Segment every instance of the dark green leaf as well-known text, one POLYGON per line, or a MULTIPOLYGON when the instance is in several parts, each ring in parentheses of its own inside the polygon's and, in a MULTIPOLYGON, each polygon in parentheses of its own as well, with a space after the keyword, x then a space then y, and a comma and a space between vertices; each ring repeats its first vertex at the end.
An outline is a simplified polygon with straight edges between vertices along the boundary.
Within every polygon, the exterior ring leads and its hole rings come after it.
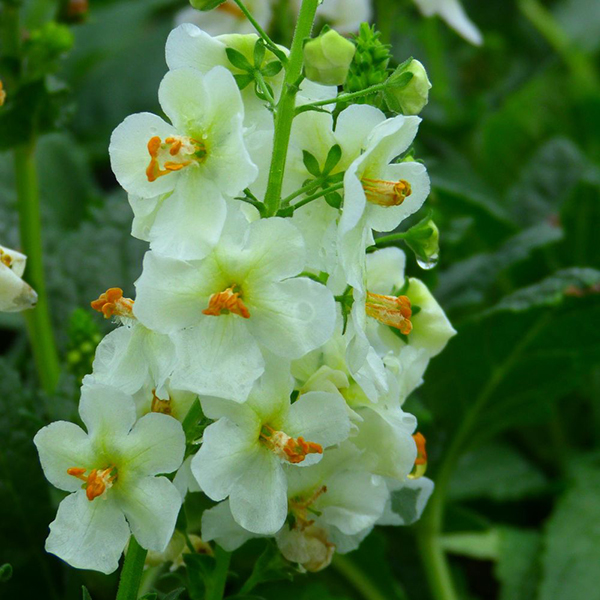
POLYGON ((339 144, 336 144, 330 148, 328 152, 322 174, 326 176, 336 167, 340 160, 342 155, 342 151, 339 144))
POLYGON ((8 563, 4 563, 4 564, 0 566, 0 583, 8 582, 11 578, 13 573, 12 565, 8 563))
POLYGON ((332 192, 325 195, 325 199, 328 204, 334 208, 339 209, 342 203, 342 197, 340 193, 336 192, 332 192))
POLYGON ((276 60, 268 63, 261 69, 261 73, 262 73, 264 77, 273 77, 279 73, 283 67, 282 63, 276 60))
POLYGON ((321 177, 321 172, 319 164, 317 160, 313 154, 306 150, 303 150, 303 161, 306 168, 309 173, 315 177, 321 177))
POLYGON ((290 562, 285 559, 281 554, 276 544, 268 541, 265 549, 254 565, 253 570, 250 576, 243 586, 241 592, 246 593, 252 591, 258 584, 273 581, 284 579, 292 580, 294 570, 290 562))
POLYGON ((187 554, 186 552, 183 556, 187 569, 188 579, 189 585, 188 590, 192 600, 203 600, 206 589, 209 585, 216 566, 216 561, 214 557, 203 554, 187 554))
POLYGON ((255 69, 249 62, 245 56, 240 52, 231 47, 227 47, 226 52, 229 62, 235 67, 243 71, 251 72, 255 69))
POLYGON ((180 596, 185 592, 185 588, 181 587, 174 590, 170 592, 167 595, 166 594, 162 600, 179 600, 180 596))
POLYGON ((242 90, 246 87, 252 82, 254 81, 254 76, 249 73, 245 73, 241 74, 233 74, 239 89, 242 90))
POLYGON ((266 48, 264 42, 259 38, 256 42, 254 48, 253 56, 254 64, 255 68, 260 69, 265 56, 266 48))
POLYGON ((150 592, 140 597, 139 600, 157 600, 158 596, 158 593, 156 592, 150 592))

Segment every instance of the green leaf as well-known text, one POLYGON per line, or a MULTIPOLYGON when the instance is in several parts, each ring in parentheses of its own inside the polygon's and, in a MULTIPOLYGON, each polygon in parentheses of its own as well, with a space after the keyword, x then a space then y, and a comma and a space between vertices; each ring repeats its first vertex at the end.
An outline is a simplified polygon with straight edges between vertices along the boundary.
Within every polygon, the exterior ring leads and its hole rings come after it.
POLYGON ((308 172, 312 175, 317 178, 321 176, 321 172, 319 164, 317 160, 313 154, 306 150, 303 150, 303 162, 308 172))
POLYGON ((573 487, 560 498, 547 524, 544 539, 545 549, 542 560, 542 581, 538 600, 596 600, 600 598, 600 587, 598 583, 598 566, 600 562, 600 546, 598 542, 600 529, 600 469, 588 468, 579 474, 573 487))
POLYGON ((4 564, 0 566, 0 583, 8 582, 11 578, 13 573, 13 569, 11 564, 9 563, 4 563, 4 564))
POLYGON ((484 498, 499 501, 512 501, 537 494, 547 486, 548 482, 543 473, 532 463, 510 445, 496 442, 480 446, 477 450, 462 457, 453 475, 449 491, 449 498, 456 500, 470 500, 484 498))
POLYGON ((266 47, 262 39, 259 38, 256 42, 254 47, 253 56, 254 64, 255 68, 260 69, 265 56, 266 47))
POLYGON ((226 52, 229 62, 235 67, 243 71, 251 72, 255 69, 249 62, 245 56, 240 52, 231 47, 227 47, 226 52))
POLYGON ((190 3, 196 9, 204 12, 209 11, 217 7, 225 2, 227 0, 191 0, 190 3))
POLYGON ((162 599, 163 600, 178 600, 183 593, 185 592, 185 588, 181 587, 174 590, 165 595, 162 599))
POLYGON ((203 554, 190 554, 186 553, 183 556, 187 569, 188 580, 189 584, 188 589, 190 596, 193 600, 203 600, 207 588, 216 567, 216 561, 214 557, 203 554))
POLYGON ((245 73, 241 74, 233 74, 239 89, 242 90, 254 81, 254 76, 249 73, 245 73))
POLYGON ((465 532, 448 534, 441 536, 441 545, 446 552, 479 560, 497 560, 499 553, 499 538, 498 531, 493 528, 485 532, 465 532))
POLYGON ((537 595, 537 589, 540 573, 539 557, 542 549, 541 536, 539 532, 531 530, 502 527, 499 531, 499 554, 494 573, 501 584, 499 600, 533 600, 537 595))
POLYGON ((282 556, 278 548, 274 543, 269 541, 260 557, 256 561, 250 576, 241 589, 242 594, 252 591, 258 584, 285 579, 292 580, 293 578, 294 569, 289 561, 282 556))
POLYGON ((326 177, 335 167, 339 162, 343 153, 339 144, 336 144, 330 148, 328 152, 322 174, 326 177))
POLYGON ((146 594, 145 594, 138 599, 140 600, 157 600, 158 596, 158 593, 156 592, 150 592, 146 594))
POLYGON ((264 77, 268 77, 268 78, 276 76, 280 72, 283 67, 282 62, 275 60, 268 63, 261 69, 261 73, 262 73, 264 77))

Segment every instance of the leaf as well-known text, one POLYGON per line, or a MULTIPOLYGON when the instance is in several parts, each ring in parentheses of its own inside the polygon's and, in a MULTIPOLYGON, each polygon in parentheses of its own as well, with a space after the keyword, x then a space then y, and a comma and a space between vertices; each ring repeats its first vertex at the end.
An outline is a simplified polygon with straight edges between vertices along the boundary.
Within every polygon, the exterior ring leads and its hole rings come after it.
POLYGON ((185 592, 185 588, 181 587, 174 590, 165 595, 162 599, 163 600, 179 600, 180 596, 185 592))
POLYGON ((303 150, 303 162, 308 172, 315 177, 321 177, 321 172, 319 164, 317 160, 313 154, 306 150, 303 150))
POLYGON ((243 71, 251 72, 255 69, 249 62, 245 56, 240 52, 231 47, 227 47, 226 50, 227 57, 230 63, 235 67, 243 71))
POLYGON ((542 581, 538 600, 600 600, 600 587, 598 583, 598 566, 600 562, 600 545, 598 541, 600 534, 600 469, 588 468, 577 476, 574 486, 560 498, 547 524, 544 539, 544 553, 542 559, 542 581))
POLYGON ((255 68, 260 69, 265 56, 266 47, 262 39, 259 38, 256 42, 254 47, 253 56, 254 64, 255 68))
POLYGON ((449 491, 449 498, 456 500, 470 500, 484 498, 500 501, 512 501, 537 494, 544 489, 548 482, 542 472, 531 462, 510 446, 506 444, 496 442, 480 446, 477 450, 462 457, 453 475, 449 491))
POLYGON ((339 144, 334 144, 329 150, 326 159, 322 174, 326 177, 335 167, 339 162, 341 158, 342 154, 342 150, 339 144))
POLYGON ((446 534, 441 537, 441 545, 446 552, 479 560, 497 560, 499 552, 499 538, 498 531, 493 529, 483 532, 466 532, 446 534))
POLYGON ((422 396, 440 424, 453 429, 475 404, 479 413, 469 440, 474 445, 514 424, 533 423, 547 419, 554 400, 580 386, 594 364, 600 360, 600 340, 596 328, 589 327, 590 323, 600 322, 600 303, 594 301, 594 291, 600 280, 600 271, 573 268, 561 271, 539 283, 520 290, 503 299, 493 308, 465 322, 442 354, 432 362, 428 370, 422 396), (452 393, 452 402, 448 402, 448 393, 452 393))
POLYGON ((292 581, 294 569, 289 561, 284 558, 276 545, 271 542, 267 542, 265 549, 255 563, 251 575, 240 590, 244 593, 251 592, 258 584, 285 579, 292 581))
POLYGON ((270 78, 276 76, 280 72, 283 67, 282 62, 275 60, 268 63, 261 69, 261 73, 262 73, 264 77, 270 78))
POLYGON ((188 590, 192 600, 203 600, 207 586, 213 574, 216 567, 216 561, 214 557, 204 554, 191 554, 185 553, 183 556, 187 569, 189 585, 188 590))
POLYGON ((533 600, 537 595, 537 589, 540 573, 539 556, 542 549, 541 536, 539 532, 531 530, 502 527, 499 531, 499 551, 497 563, 494 572, 501 585, 499 600, 533 600))
POLYGON ((241 74, 233 74, 239 89, 242 90, 246 87, 252 82, 254 81, 254 76, 249 73, 245 73, 241 74))
POLYGON ((9 563, 4 563, 4 564, 0 566, 0 583, 4 583, 10 580, 13 574, 13 569, 11 564, 9 563))
POLYGON ((209 11, 217 7, 225 2, 227 0, 195 0, 191 2, 193 7, 204 12, 209 11))

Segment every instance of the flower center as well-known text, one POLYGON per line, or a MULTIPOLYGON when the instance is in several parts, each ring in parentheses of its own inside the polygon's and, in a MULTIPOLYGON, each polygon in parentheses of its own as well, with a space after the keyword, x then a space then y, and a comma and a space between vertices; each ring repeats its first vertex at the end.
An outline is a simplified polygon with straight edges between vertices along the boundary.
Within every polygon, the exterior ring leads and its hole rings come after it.
POLYGON ((239 287, 234 285, 221 292, 214 294, 210 297, 208 308, 202 310, 203 314, 213 316, 218 316, 231 313, 238 315, 244 318, 250 318, 250 313, 241 296, 241 291, 239 287))
POLYGON ((412 313, 411 302, 407 296, 390 296, 375 294, 367 291, 366 310, 367 315, 372 317, 384 324, 400 330, 401 334, 408 335, 412 329, 412 323, 410 320, 412 313))
POLYGON ((151 404, 151 412, 162 413, 162 414, 171 415, 172 413, 171 399, 164 400, 157 397, 155 388, 152 390, 153 398, 151 404))
POLYGON ((5 252, 0 248, 0 263, 1 263, 10 268, 12 264, 12 258, 9 254, 5 252))
POLYGON ((187 136, 174 136, 165 138, 164 143, 159 136, 154 136, 149 141, 147 146, 151 159, 146 171, 146 175, 149 182, 153 182, 160 177, 180 170, 193 163, 199 163, 205 160, 207 153, 207 149, 204 141, 199 141, 187 136))
POLYGON ((104 293, 100 295, 98 299, 91 302, 91 307, 95 310, 103 313, 107 320, 113 316, 134 318, 132 311, 134 302, 132 299, 123 297, 123 290, 120 288, 110 288, 104 293))
POLYGON ((372 203, 383 207, 397 206, 401 205, 404 201, 412 192, 410 183, 405 180, 400 180, 396 182, 382 180, 363 178, 362 183, 367 200, 372 203))
POLYGON ((293 515, 295 520, 294 528, 299 529, 301 531, 308 527, 314 523, 314 519, 309 518, 308 514, 309 512, 317 516, 321 514, 312 507, 312 504, 323 494, 327 492, 327 487, 324 485, 315 490, 310 496, 306 497, 297 496, 288 500, 289 510, 293 515))
POLYGON ((423 476, 427 469, 426 439, 419 431, 412 436, 415 441, 417 448, 417 456, 412 472, 407 476, 411 479, 417 479, 423 476))
POLYGON ((268 425, 263 425, 260 434, 260 439, 266 447, 282 459, 293 464, 296 464, 304 461, 307 455, 315 453, 322 454, 323 450, 322 445, 312 442, 306 442, 302 437, 294 438, 281 431, 275 430, 268 425))
POLYGON ((110 465, 104 469, 94 469, 90 471, 89 475, 85 475, 86 469, 77 467, 67 469, 67 473, 85 482, 82 488, 86 490, 86 495, 89 501, 93 501, 97 497, 101 496, 111 487, 118 476, 118 472, 117 467, 110 465))

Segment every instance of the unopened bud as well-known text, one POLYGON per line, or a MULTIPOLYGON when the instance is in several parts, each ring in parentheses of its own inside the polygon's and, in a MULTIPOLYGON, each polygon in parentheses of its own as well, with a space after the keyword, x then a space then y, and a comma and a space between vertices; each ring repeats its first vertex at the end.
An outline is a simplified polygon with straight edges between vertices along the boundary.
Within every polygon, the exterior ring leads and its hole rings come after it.
POLYGON ((439 256, 439 229, 430 217, 427 217, 414 226, 407 232, 407 236, 404 241, 413 250, 420 265, 426 268, 430 268, 436 264, 439 256))
POLYGON ((349 68, 356 50, 355 45, 334 30, 330 29, 317 37, 308 41, 304 46, 305 76, 310 80, 325 85, 341 85, 345 82, 349 68))
POLYGON ((428 78, 426 70, 418 60, 413 59, 407 64, 400 65, 388 80, 389 84, 385 91, 385 98, 388 106, 392 111, 406 115, 416 115, 420 113, 428 101, 429 90, 432 86, 428 78))

